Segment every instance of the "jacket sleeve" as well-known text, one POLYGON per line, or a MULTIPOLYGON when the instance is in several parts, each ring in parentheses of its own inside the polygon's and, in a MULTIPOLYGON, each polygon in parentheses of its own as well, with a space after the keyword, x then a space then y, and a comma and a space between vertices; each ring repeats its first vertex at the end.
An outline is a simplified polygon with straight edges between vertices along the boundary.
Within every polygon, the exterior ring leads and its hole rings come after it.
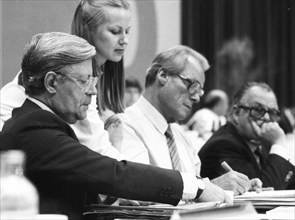
MULTIPOLYGON (((45 111, 41 110, 40 112, 33 112, 26 116, 24 114, 25 121, 18 120, 18 128, 15 132, 15 137, 13 140, 9 139, 13 144, 15 148, 23 149, 27 155, 27 175, 36 181, 50 182, 54 182, 76 188, 81 190, 114 196, 122 198, 158 202, 176 205, 182 197, 183 189, 183 183, 180 173, 176 171, 163 169, 132 162, 124 161, 118 161, 93 151, 78 142, 74 133, 71 128, 56 116, 45 111)), ((6 145, 12 144, 6 139, 2 137, 0 141, 4 141, 6 145)))
POLYGON ((242 173, 247 175, 249 179, 256 178, 260 178, 263 183, 263 186, 266 187, 271 186, 278 190, 281 189, 286 189, 294 177, 290 178, 286 178, 290 173, 290 172, 294 173, 294 166, 287 161, 283 158, 279 156, 274 154, 270 154, 267 158, 264 166, 260 169, 252 153, 248 147, 237 141, 233 138, 219 138, 214 140, 210 140, 204 147, 199 154, 202 162, 202 166, 201 170, 203 175, 208 175, 210 179, 214 178, 221 175, 225 173, 222 167, 220 166, 221 162, 226 161, 234 170, 242 173))

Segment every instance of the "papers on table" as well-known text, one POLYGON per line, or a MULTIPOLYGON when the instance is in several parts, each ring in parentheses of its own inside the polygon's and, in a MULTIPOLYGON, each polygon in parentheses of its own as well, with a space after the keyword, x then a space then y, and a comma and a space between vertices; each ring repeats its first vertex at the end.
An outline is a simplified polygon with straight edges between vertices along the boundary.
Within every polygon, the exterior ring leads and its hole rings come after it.
MULTIPOLYGON (((242 195, 234 197, 234 205, 228 206, 221 202, 205 202, 186 204, 182 204, 177 206, 173 206, 164 204, 159 204, 147 206, 123 206, 109 205, 93 204, 87 207, 87 211, 83 215, 93 215, 97 218, 101 217, 105 217, 129 219, 155 219, 166 220, 171 219, 175 220, 190 219, 233 219, 279 219, 274 217, 272 218, 269 216, 280 215, 280 211, 289 213, 294 212, 295 204, 295 190, 277 190, 275 191, 264 191, 260 193, 252 192, 248 192, 242 195), (258 214, 255 209, 272 209, 279 206, 282 206, 289 209, 280 209, 275 213, 258 214)), ((287 214, 283 219, 294 219, 292 214, 287 214)))
POLYGON ((161 204, 146 206, 117 206, 111 205, 93 204, 87 207, 87 212, 84 213, 84 215, 94 215, 97 217, 102 216, 106 217, 121 218, 144 219, 170 219, 174 211, 189 210, 199 211, 206 210, 212 208, 221 207, 225 204, 221 202, 202 202, 198 203, 184 204, 176 206, 161 204))
POLYGON ((172 220, 205 220, 221 219, 224 220, 260 220, 261 218, 251 203, 244 203, 244 204, 229 206, 219 207, 215 208, 211 208, 200 210, 189 210, 175 211, 171 219, 172 220))
POLYGON ((199 202, 197 203, 193 202, 195 203, 190 203, 188 204, 182 203, 177 206, 167 205, 169 204, 158 204, 147 206, 150 208, 163 209, 180 210, 201 210, 209 208, 217 207, 221 207, 225 206, 225 204, 221 202, 199 202))
POLYGON ((271 208, 279 206, 295 206, 295 190, 277 190, 273 191, 264 191, 259 193, 253 192, 248 192, 242 195, 236 196, 234 198, 234 202, 235 204, 239 204, 245 202, 251 202, 256 208, 263 207, 267 207, 271 208))

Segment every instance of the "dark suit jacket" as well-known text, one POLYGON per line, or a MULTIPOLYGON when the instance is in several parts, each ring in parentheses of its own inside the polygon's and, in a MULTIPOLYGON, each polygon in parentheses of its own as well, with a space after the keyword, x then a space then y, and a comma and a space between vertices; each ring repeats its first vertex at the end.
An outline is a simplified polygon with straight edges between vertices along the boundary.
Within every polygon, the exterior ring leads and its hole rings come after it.
MULTIPOLYGON (((260 170, 260 168, 250 148, 239 134, 233 124, 228 123, 217 131, 216 131, 200 150, 199 155, 202 163, 201 170, 201 175, 205 177, 206 176, 212 179, 225 173, 224 169, 221 167, 221 163, 225 161, 236 171, 246 174, 250 179, 255 178, 261 178, 264 187, 272 186, 276 189, 282 189, 291 188, 288 186, 291 182, 294 184, 294 179, 295 167, 283 158, 275 154, 269 154, 269 147, 262 147, 263 161, 265 161, 260 170)), ((294 189, 294 185, 290 186, 294 189)))
POLYGON ((163 169, 136 163, 125 161, 121 162, 99 154, 91 150, 78 142, 76 135, 68 124, 56 115, 48 111, 42 109, 37 105, 27 99, 21 107, 13 110, 12 118, 5 123, 0 137, 1 145, 1 150, 14 149, 22 149, 26 154, 26 174, 31 181, 35 184, 39 192, 40 198, 40 213, 59 213, 68 215, 70 220, 77 219, 81 219, 87 192, 96 195, 99 193, 123 198, 148 201, 152 201, 177 205, 182 196, 183 190, 183 183, 180 173, 176 171, 163 169))

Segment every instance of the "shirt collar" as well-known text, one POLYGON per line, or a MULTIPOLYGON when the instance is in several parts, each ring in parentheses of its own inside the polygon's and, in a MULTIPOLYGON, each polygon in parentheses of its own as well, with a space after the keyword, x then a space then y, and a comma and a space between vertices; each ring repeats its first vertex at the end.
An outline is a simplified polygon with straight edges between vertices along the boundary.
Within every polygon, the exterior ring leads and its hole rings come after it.
POLYGON ((261 145, 256 145, 250 142, 251 141, 246 141, 248 145, 249 146, 252 153, 254 153, 258 147, 259 148, 260 148, 261 151, 261 145))
POLYGON ((44 110, 46 110, 54 114, 55 114, 49 107, 40 101, 32 97, 27 97, 28 99, 36 104, 41 108, 44 110))
POLYGON ((168 127, 168 124, 166 120, 160 112, 152 105, 142 96, 141 96, 138 101, 138 105, 141 110, 144 114, 155 127, 160 133, 164 135, 168 127))

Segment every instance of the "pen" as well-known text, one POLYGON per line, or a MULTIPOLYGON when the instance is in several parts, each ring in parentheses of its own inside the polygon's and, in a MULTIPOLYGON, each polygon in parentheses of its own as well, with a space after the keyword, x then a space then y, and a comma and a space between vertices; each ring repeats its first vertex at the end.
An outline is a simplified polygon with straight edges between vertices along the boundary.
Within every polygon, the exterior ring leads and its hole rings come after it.
MULTIPOLYGON (((225 161, 223 161, 221 164, 221 165, 224 169, 226 172, 229 172, 234 170, 228 165, 229 164, 225 161)), ((274 191, 274 188, 272 187, 263 187, 265 188, 260 188, 261 191, 274 191)))
POLYGON ((224 169, 226 172, 233 171, 233 170, 228 164, 226 161, 223 161, 221 164, 221 165, 224 169))

